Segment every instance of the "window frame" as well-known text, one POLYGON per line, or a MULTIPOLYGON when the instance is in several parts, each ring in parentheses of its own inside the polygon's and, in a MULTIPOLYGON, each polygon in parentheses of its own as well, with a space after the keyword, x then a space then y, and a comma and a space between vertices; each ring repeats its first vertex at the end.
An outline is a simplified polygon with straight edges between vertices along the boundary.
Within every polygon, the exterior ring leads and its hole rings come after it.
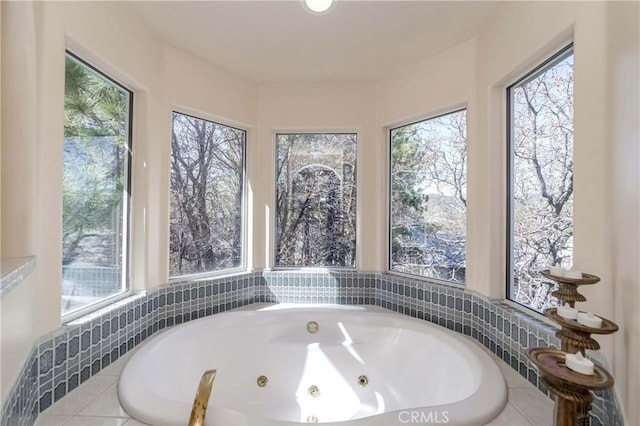
MULTIPOLYGON (((442 117, 458 112, 465 111, 468 115, 468 105, 465 104, 442 110, 434 114, 421 118, 398 123, 387 127, 386 136, 387 140, 386 159, 387 178, 386 181, 387 188, 386 192, 387 202, 387 206, 386 210, 387 220, 386 246, 387 252, 386 272, 395 275, 414 279, 463 289, 467 288, 467 282, 462 283, 458 283, 437 278, 397 271, 391 268, 393 260, 391 255, 393 255, 391 246, 392 242, 392 166, 391 162, 392 158, 392 141, 391 132, 402 127, 417 124, 442 117)), ((468 218, 467 211, 465 211, 465 223, 468 227, 468 218)), ((467 250, 465 247, 465 264, 467 260, 467 250)), ((465 241, 468 241, 468 233, 465 232, 465 241)))
POLYGON ((66 313, 61 313, 61 322, 64 324, 82 317, 129 296, 134 293, 131 283, 131 276, 132 234, 131 229, 133 204, 132 199, 133 177, 132 171, 133 155, 133 145, 134 101, 135 91, 129 88, 75 53, 67 47, 65 51, 65 60, 67 55, 79 63, 129 94, 127 125, 127 143, 126 147, 127 157, 127 166, 125 170, 126 183, 123 190, 126 195, 123 199, 123 243, 122 247, 123 253, 123 262, 121 284, 122 291, 66 313))
POLYGON ((359 175, 358 161, 360 145, 359 143, 360 135, 357 130, 342 129, 344 130, 277 130, 273 132, 273 157, 272 186, 272 203, 274 213, 270 221, 271 232, 270 245, 271 258, 270 261, 272 270, 283 271, 299 271, 312 272, 316 271, 320 272, 325 271, 355 271, 359 270, 360 257, 359 230, 359 189, 360 191, 358 173, 359 175), (278 151, 278 135, 317 135, 319 134, 326 135, 355 135, 356 153, 356 173, 355 177, 356 195, 356 209, 355 240, 355 257, 353 266, 312 266, 276 265, 277 207, 277 181, 278 151))
POLYGON ((505 263, 505 293, 504 300, 521 308, 525 308, 527 313, 534 313, 542 317, 543 313, 530 306, 512 299, 513 277, 513 259, 514 237, 513 229, 514 225, 513 195, 514 173, 513 167, 514 163, 513 125, 512 115, 513 111, 512 102, 512 89, 533 80, 550 68, 561 62, 568 57, 574 54, 574 43, 572 41, 545 59, 522 76, 507 86, 505 90, 506 94, 506 148, 505 152, 506 156, 505 162, 506 166, 506 183, 505 187, 506 197, 505 244, 506 242, 505 263))
MULTIPOLYGON (((242 247, 240 251, 241 255, 241 261, 239 266, 218 270, 184 274, 171 276, 170 263, 167 263, 168 283, 173 283, 231 275, 247 271, 247 228, 248 220, 247 203, 248 199, 247 182, 247 143, 249 135, 249 130, 238 125, 226 124, 226 120, 206 116, 206 114, 190 112, 183 108, 175 107, 171 107, 171 118, 174 114, 179 114, 243 132, 244 136, 243 142, 242 175, 241 181, 242 185, 241 225, 241 237, 242 247)), ((171 166, 169 161, 169 174, 168 191, 169 195, 167 199, 168 219, 167 234, 168 232, 167 245, 168 260, 170 259, 171 251, 170 253, 171 237, 170 231, 171 223, 171 166)), ((173 154, 171 148, 169 154, 171 160, 173 154)))

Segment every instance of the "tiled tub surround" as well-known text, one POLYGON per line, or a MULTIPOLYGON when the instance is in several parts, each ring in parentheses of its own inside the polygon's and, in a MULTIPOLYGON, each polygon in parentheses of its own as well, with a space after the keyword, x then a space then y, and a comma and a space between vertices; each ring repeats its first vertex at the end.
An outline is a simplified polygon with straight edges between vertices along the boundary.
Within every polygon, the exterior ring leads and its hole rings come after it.
MULTIPOLYGON (((524 349, 531 346, 559 346, 554 334, 555 328, 503 303, 491 301, 472 292, 455 287, 387 274, 348 272, 309 272, 265 271, 162 286, 137 295, 73 322, 40 339, 34 347, 2 409, 1 426, 32 425, 40 413, 159 330, 188 321, 254 303, 305 303, 370 304, 436 323, 474 338, 508 364, 531 383, 544 392, 544 388, 539 384, 537 372, 525 358, 524 349)), ((597 393, 592 412, 592 425, 622 425, 621 412, 612 391, 597 393)))
MULTIPOLYGON (((314 305, 257 303, 229 312, 190 322, 143 343, 119 377, 118 394, 121 405, 130 416, 150 425, 156 424, 181 425, 189 417, 194 391, 203 372, 212 368, 219 369, 210 402, 216 406, 211 414, 213 425, 280 425, 284 423, 307 422, 310 416, 316 416, 320 422, 350 422, 367 425, 389 425, 398 423, 398 412, 447 413, 451 424, 487 424, 503 410, 507 395, 503 375, 495 363, 475 341, 436 325, 370 305, 314 305), (320 399, 312 399, 301 388, 301 380, 306 386, 319 385, 320 399), (256 378, 264 373, 269 377, 266 391, 256 386, 256 378), (316 334, 308 332, 309 320, 317 321, 319 328, 316 334), (368 386, 358 386, 361 374, 371 378, 368 386), (193 353, 183 353, 186 346, 193 353)), ((44 415, 59 409, 55 403, 44 415)))

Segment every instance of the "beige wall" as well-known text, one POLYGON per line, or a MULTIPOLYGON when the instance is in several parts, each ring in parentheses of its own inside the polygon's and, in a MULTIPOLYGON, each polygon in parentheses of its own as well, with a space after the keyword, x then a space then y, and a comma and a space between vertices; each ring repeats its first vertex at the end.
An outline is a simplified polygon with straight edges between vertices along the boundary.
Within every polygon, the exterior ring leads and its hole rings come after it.
POLYGON ((29 207, 33 204, 35 184, 35 171, 33 167, 36 148, 36 54, 35 15, 31 3, 2 6, 2 105, 2 140, 19 140, 20 144, 2 144, 2 204, 11 208, 2 210, 2 256, 8 258, 29 255, 35 253, 35 231, 31 226, 35 220, 35 212, 29 207), (18 104, 11 99, 22 99, 18 104))
MULTIPOLYGON (((574 264, 576 268, 596 274, 602 278, 601 284, 580 289, 589 299, 582 307, 618 322, 622 327, 618 335, 598 338, 618 382, 618 390, 626 404, 630 424, 640 423, 637 404, 640 380, 637 357, 640 336, 638 311, 639 283, 638 172, 638 3, 512 2, 500 8, 475 39, 423 62, 409 71, 377 83, 377 128, 393 126, 415 118, 426 118, 461 104, 468 104, 468 122, 467 287, 494 298, 505 297, 505 169, 506 87, 562 47, 573 41, 575 57, 575 120, 574 264)), ((386 132, 379 137, 386 143, 386 132)))
MULTIPOLYGON (((36 152, 37 195, 31 208, 40 213, 34 225, 38 236, 36 255, 41 276, 49 278, 46 282, 39 282, 41 328, 46 331, 60 325, 60 294, 61 264, 61 227, 50 225, 62 222, 62 200, 59 195, 62 189, 62 156, 64 113, 64 79, 65 65, 64 50, 68 49, 109 75, 134 92, 134 119, 137 125, 133 126, 133 152, 132 219, 133 226, 132 239, 132 286, 137 289, 144 288, 150 249, 147 240, 148 232, 143 225, 152 219, 143 217, 143 212, 152 211, 146 184, 149 175, 148 142, 159 139, 156 123, 160 122, 156 105, 162 104, 162 44, 137 24, 134 18, 120 8, 107 3, 60 3, 36 2, 35 6, 37 23, 37 101, 38 110, 36 152), (146 162, 148 167, 141 167, 146 162)), ((20 143, 15 140, 6 140, 5 144, 20 143)))
POLYGON ((470 275, 476 288, 483 293, 498 297, 502 295, 504 251, 503 187, 504 177, 503 151, 504 143, 504 87, 533 65, 572 39, 574 43, 575 74, 574 135, 575 146, 574 203, 574 264, 577 268, 601 276, 601 283, 580 290, 589 299, 581 307, 618 322, 622 328, 617 336, 597 337, 619 385, 617 389, 626 405, 629 424, 639 424, 638 407, 638 357, 631 355, 637 350, 640 337, 636 309, 638 298, 638 157, 638 67, 637 4, 593 2, 594 3, 511 3, 501 11, 477 38, 475 104, 479 106, 475 126, 468 130, 477 144, 485 149, 475 158, 469 153, 469 186, 476 182, 477 211, 470 213, 473 221, 469 227, 470 275), (631 184, 636 192, 627 190, 631 184), (626 300, 621 292, 632 298, 626 300), (620 260, 616 252, 624 254, 620 260), (614 74, 621 75, 623 83, 614 74))
POLYGON ((1 351, 0 362, 0 400, 4 402, 23 365, 27 359, 35 341, 39 336, 36 325, 38 307, 36 300, 38 275, 32 271, 23 282, 9 293, 3 297, 0 309, 0 330, 1 342, 0 347, 1 351))
MULTIPOLYGON (((171 112, 176 111, 215 121, 247 130, 247 148, 246 158, 248 162, 247 170, 248 178, 252 177, 253 169, 250 165, 253 158, 252 152, 256 143, 256 133, 255 129, 257 105, 257 86, 175 48, 166 47, 164 55, 165 72, 164 77, 164 86, 167 98, 162 124, 166 136, 162 143, 157 144, 158 164, 163 165, 160 178, 156 180, 158 188, 153 192, 159 196, 158 205, 160 213, 156 229, 163 231, 158 233, 157 254, 157 268, 161 274, 157 277, 150 277, 148 282, 166 282, 168 275, 168 225, 169 214, 168 210, 170 149, 171 112)), ((247 212, 253 211, 253 188, 252 181, 248 181, 247 212)), ((248 268, 254 267, 253 252, 247 249, 246 255, 248 268)), ((249 248, 253 233, 250 227, 247 231, 249 238, 249 248)))
POLYGON ((614 319, 621 328, 615 336, 614 355, 617 389, 625 401, 628 424, 640 424, 640 365, 638 355, 640 351, 640 258, 640 103, 638 96, 640 89, 640 39, 639 24, 640 8, 638 2, 620 3, 609 4, 607 19, 609 33, 607 62, 609 69, 609 109, 610 129, 605 143, 611 147, 611 165, 612 179, 610 204, 612 224, 612 241, 610 254, 612 261, 612 279, 610 286, 614 303, 614 319))
MULTIPOLYGON (((602 225, 608 222, 608 212, 599 205, 592 205, 594 199, 607 198, 608 170, 599 166, 600 160, 606 157, 606 144, 602 143, 606 125, 602 117, 607 115, 604 107, 606 79, 605 68, 597 63, 604 54, 604 3, 509 3, 485 28, 478 38, 474 103, 478 106, 476 119, 469 130, 479 151, 474 159, 469 159, 469 182, 476 187, 470 202, 475 209, 470 222, 469 252, 471 277, 478 285, 478 291, 498 298, 504 294, 505 234, 505 195, 504 191, 505 173, 505 88, 537 64, 572 40, 574 41, 575 78, 574 133, 576 162, 574 180, 574 266, 601 276, 604 282, 610 282, 610 261, 606 249, 606 234, 602 225)), ((587 298, 600 300, 608 287, 596 286, 586 291, 587 298)), ((611 303, 602 303, 597 309, 599 313, 606 316, 612 313, 611 303)))
MULTIPOLYGON (((637 358, 640 332, 635 308, 640 302, 639 277, 638 112, 638 6, 632 3, 510 2, 499 8, 477 37, 389 78, 370 84, 254 84, 165 44, 135 18, 126 3, 72 2, 2 2, 2 256, 37 255, 38 268, 28 284, 9 297, 24 299, 15 303, 34 313, 32 322, 10 338, 26 342, 60 325, 61 231, 61 212, 64 69, 64 48, 69 48, 134 91, 133 258, 133 287, 141 289, 166 282, 168 275, 168 198, 171 110, 177 110, 248 129, 247 156, 250 268, 273 267, 272 247, 274 136, 275 131, 356 131, 358 135, 358 267, 362 270, 386 270, 386 197, 387 128, 463 106, 468 106, 468 288, 497 299, 504 296, 505 244, 505 134, 505 87, 572 39, 575 45, 575 266, 602 277, 602 283, 584 290, 590 310, 619 322, 622 330, 614 337, 599 339, 614 370, 631 424, 640 423, 638 407, 640 376, 637 358)), ((14 323, 19 314, 8 310, 2 322, 14 323)), ((2 335, 3 367, 7 342, 2 335)))
MULTIPOLYGON (((22 257, 36 253, 37 236, 33 226, 37 216, 31 207, 35 199, 36 174, 35 169, 36 143, 36 65, 35 12, 30 3, 17 3, 10 6, 2 5, 2 132, 2 161, 1 165, 2 199, 2 244, 0 250, 3 258, 22 257), (9 139, 20 143, 8 144, 9 139)), ((35 341, 43 331, 39 323, 37 293, 38 274, 36 270, 21 285, 3 297, 0 306, 0 399, 4 402, 7 392, 13 384, 35 341)))
MULTIPOLYGON (((381 81, 376 84, 376 133, 379 161, 385 174, 387 173, 388 155, 388 130, 396 126, 431 117, 467 106, 467 125, 473 122, 475 114, 471 102, 474 85, 476 40, 473 39, 422 62, 400 74, 381 81)), ((387 203, 388 183, 385 175, 376 209, 381 209, 381 219, 376 228, 381 230, 383 261, 380 265, 380 270, 388 269, 388 260, 386 256, 388 241, 387 227, 388 219, 387 203)), ((467 207, 469 212, 473 211, 471 200, 473 182, 468 178, 467 207)), ((467 133, 469 156, 473 154, 473 136, 467 133)), ((469 288, 473 288, 473 280, 469 275, 469 268, 467 268, 467 280, 469 288)), ((467 237, 470 238, 469 231, 470 214, 468 213, 467 237)), ((468 162, 468 168, 472 167, 471 158, 468 162)))
POLYGON ((27 2, 2 2, 2 207, 2 258, 36 255, 37 269, 28 280, 2 299, 2 392, 8 388, 35 339, 60 326, 61 233, 62 210, 62 156, 64 112, 64 51, 69 49, 134 92, 132 203, 132 287, 137 290, 167 282, 168 265, 168 208, 167 195, 170 136, 170 113, 173 105, 185 105, 233 123, 255 123, 255 89, 253 85, 164 45, 155 35, 139 22, 124 2, 27 2), (11 326, 11 334, 4 329, 11 326))
POLYGON ((275 145, 274 133, 278 131, 308 132, 317 131, 357 131, 357 178, 359 183, 357 205, 357 266, 362 270, 380 270, 381 233, 362 231, 380 228, 380 184, 384 175, 379 158, 379 148, 376 144, 374 124, 375 102, 373 86, 365 84, 272 84, 260 86, 258 100, 257 144, 249 154, 253 154, 250 166, 253 179, 251 183, 254 195, 254 219, 253 223, 255 268, 273 267, 273 236, 271 232, 273 224, 275 145))
POLYGON ((466 106, 471 96, 474 86, 476 40, 472 39, 418 64, 401 73, 376 83, 376 103, 377 125, 387 127, 430 117, 446 111, 466 106))

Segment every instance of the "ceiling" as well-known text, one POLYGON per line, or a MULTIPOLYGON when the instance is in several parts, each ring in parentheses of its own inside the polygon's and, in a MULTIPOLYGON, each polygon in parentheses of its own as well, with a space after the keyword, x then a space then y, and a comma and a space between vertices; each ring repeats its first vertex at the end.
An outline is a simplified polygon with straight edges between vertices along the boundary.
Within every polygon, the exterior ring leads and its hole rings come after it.
POLYGON ((431 56, 473 37, 486 19, 500 5, 496 1, 370 1, 338 0, 330 12, 319 16, 309 13, 300 1, 245 1, 232 1, 142 1, 128 2, 135 12, 168 43, 258 83, 271 82, 367 82, 379 80, 409 67, 431 56))

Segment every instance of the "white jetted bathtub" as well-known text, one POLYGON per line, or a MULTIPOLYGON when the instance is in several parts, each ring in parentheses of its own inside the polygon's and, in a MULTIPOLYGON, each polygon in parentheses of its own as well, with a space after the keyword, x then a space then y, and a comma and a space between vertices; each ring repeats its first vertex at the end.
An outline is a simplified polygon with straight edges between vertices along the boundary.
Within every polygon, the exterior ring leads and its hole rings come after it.
POLYGON ((123 370, 118 388, 121 404, 132 417, 152 425, 187 425, 199 379, 205 370, 217 369, 206 416, 207 425, 312 423, 371 424, 466 424, 481 425, 490 421, 500 413, 507 400, 506 386, 499 368, 483 350, 462 336, 431 323, 382 310, 360 307, 290 307, 277 305, 255 311, 233 311, 193 321, 166 331, 150 341, 134 354, 123 370), (313 321, 318 325, 316 333, 308 332, 308 324, 313 321), (261 375, 267 378, 266 386, 260 387, 257 380, 261 375))

